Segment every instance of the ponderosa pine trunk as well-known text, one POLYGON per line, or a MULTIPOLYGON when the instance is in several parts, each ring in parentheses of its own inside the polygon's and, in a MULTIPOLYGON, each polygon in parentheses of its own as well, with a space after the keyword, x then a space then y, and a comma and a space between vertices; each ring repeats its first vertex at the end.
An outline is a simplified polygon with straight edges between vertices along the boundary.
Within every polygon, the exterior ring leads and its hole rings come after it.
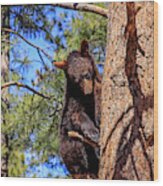
POLYGON ((154 2, 120 2, 114 3, 109 3, 108 12, 107 51, 106 64, 105 62, 102 90, 102 103, 101 134, 100 140, 101 150, 100 166, 99 175, 99 179, 117 179, 140 180, 154 180, 154 99, 154 12, 155 6, 154 2))

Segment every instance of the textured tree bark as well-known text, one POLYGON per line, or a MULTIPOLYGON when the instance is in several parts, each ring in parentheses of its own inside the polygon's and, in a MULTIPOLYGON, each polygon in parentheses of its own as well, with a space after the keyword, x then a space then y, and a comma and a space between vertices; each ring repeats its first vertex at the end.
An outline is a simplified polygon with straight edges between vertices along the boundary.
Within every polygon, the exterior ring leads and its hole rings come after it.
MULTIPOLYGON (((9 68, 9 46, 8 42, 1 42, 1 79, 2 82, 8 82, 9 80, 8 74, 9 68)), ((3 156, 2 154, 1 159, 1 176, 4 177, 8 177, 8 168, 9 152, 4 153, 4 155, 2 151, 3 156)), ((1 15, 2 27, 9 27, 9 10, 7 7, 3 6, 1 10, 1 15)), ((8 135, 1 132, 1 143, 2 147, 4 147, 8 148, 9 143, 8 136, 8 135)), ((9 106, 8 104, 8 100, 7 96, 8 92, 8 89, 3 89, 1 93, 2 93, 2 100, 7 104, 7 108, 9 106)), ((9 34, 7 33, 2 31, 2 33, 1 38, 2 38, 7 41, 8 39, 9 41, 9 34)), ((6 125, 3 109, 2 108, 2 112, 1 123, 2 125, 6 125)))
POLYGON ((99 179, 118 179, 141 180, 154 180, 154 172, 153 168, 154 164, 154 128, 153 124, 154 114, 154 37, 154 2, 123 2, 115 3, 109 3, 108 12, 107 54, 103 79, 102 90, 102 104, 101 127, 100 125, 101 133, 100 141, 101 151, 100 166, 99 175, 99 179))

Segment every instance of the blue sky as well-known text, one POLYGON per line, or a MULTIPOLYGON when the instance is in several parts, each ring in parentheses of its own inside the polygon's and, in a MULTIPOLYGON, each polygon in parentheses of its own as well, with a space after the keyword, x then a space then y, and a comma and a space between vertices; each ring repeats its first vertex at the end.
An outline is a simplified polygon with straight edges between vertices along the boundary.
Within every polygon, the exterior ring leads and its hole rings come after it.
MULTIPOLYGON (((16 37, 18 40, 18 41, 17 45, 13 46, 15 47, 15 51, 19 52, 21 57, 23 58, 25 53, 32 62, 29 69, 25 69, 27 70, 23 72, 25 77, 24 81, 29 85, 31 85, 31 80, 36 78, 35 74, 36 70, 41 70, 42 66, 43 65, 39 62, 40 60, 40 58, 36 49, 29 45, 21 39, 20 38, 16 36, 16 37)), ((53 59, 54 58, 55 50, 55 44, 53 44, 53 45, 45 41, 45 39, 41 36, 36 37, 31 39, 30 37, 24 36, 27 40, 45 50, 52 58, 53 59)), ((54 25, 52 32, 53 37, 59 36, 62 40, 61 40, 64 45, 66 45, 66 40, 63 36, 63 31, 59 30, 58 26, 56 25, 54 25)), ((78 14, 74 11, 68 10, 66 10, 67 14, 68 15, 66 19, 65 18, 66 24, 63 24, 63 29, 67 29, 67 24, 69 22, 71 22, 71 18, 72 16, 76 16, 78 14)), ((56 8, 55 17, 57 21, 61 21, 61 15, 65 10, 64 10, 61 8, 56 8)), ((51 63, 51 61, 47 59, 47 57, 42 54, 44 60, 47 66, 51 68, 54 68, 51 63)), ((52 20, 54 16, 53 13, 49 13, 47 17, 48 17, 49 21, 51 21, 52 20)), ((13 56, 11 51, 10 53, 10 61, 14 60, 13 59, 13 56)), ((10 63, 12 67, 12 64, 15 65, 15 64, 16 63, 10 63)), ((11 21, 11 25, 12 23, 14 21, 11 21)), ((14 67, 15 68, 17 66, 14 66, 14 67)), ((15 39, 15 34, 14 37, 15 39)))
POLYGON ((26 177, 40 177, 44 178, 51 177, 65 177, 70 174, 69 173, 65 165, 61 163, 60 157, 59 156, 49 157, 49 158, 48 162, 42 163, 38 164, 40 165, 29 166, 31 161, 32 161, 32 158, 36 159, 36 155, 35 154, 30 152, 30 150, 27 150, 25 153, 25 164, 28 165, 28 168, 26 172, 26 177))

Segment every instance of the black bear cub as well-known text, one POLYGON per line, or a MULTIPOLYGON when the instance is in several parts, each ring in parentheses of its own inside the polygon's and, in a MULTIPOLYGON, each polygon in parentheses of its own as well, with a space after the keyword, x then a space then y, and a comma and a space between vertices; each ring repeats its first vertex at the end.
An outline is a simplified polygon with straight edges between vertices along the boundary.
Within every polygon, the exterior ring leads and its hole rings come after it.
POLYGON ((88 42, 84 40, 81 44, 81 48, 80 51, 74 51, 69 54, 67 60, 60 62, 54 62, 55 66, 64 70, 67 82, 66 86, 65 95, 65 100, 60 127, 60 154, 64 162, 73 178, 97 178, 98 171, 99 157, 99 148, 98 144, 99 138, 100 107, 101 85, 101 78, 96 68, 94 61, 89 52, 88 42))

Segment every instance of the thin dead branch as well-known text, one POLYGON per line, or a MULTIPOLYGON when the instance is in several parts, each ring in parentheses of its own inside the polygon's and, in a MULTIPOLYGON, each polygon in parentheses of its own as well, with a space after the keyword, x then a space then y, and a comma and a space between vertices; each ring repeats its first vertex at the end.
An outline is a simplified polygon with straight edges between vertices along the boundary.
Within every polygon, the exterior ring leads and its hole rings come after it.
POLYGON ((97 14, 107 18, 108 17, 107 14, 108 13, 107 9, 94 5, 90 4, 82 3, 55 3, 57 4, 52 4, 57 7, 61 7, 67 9, 79 10, 80 11, 89 12, 97 14))
POLYGON ((8 82, 4 84, 1 86, 1 90, 2 89, 12 86, 16 86, 25 88, 29 90, 35 94, 37 94, 37 95, 46 99, 50 99, 51 97, 48 96, 37 91, 31 87, 25 84, 24 84, 17 82, 8 82))
POLYGON ((45 50, 36 45, 32 43, 20 34, 18 32, 8 28, 1 28, 1 30, 7 32, 12 33, 20 37, 21 39, 34 48, 40 51, 41 51, 51 62, 53 58, 46 52, 45 51, 45 50))

